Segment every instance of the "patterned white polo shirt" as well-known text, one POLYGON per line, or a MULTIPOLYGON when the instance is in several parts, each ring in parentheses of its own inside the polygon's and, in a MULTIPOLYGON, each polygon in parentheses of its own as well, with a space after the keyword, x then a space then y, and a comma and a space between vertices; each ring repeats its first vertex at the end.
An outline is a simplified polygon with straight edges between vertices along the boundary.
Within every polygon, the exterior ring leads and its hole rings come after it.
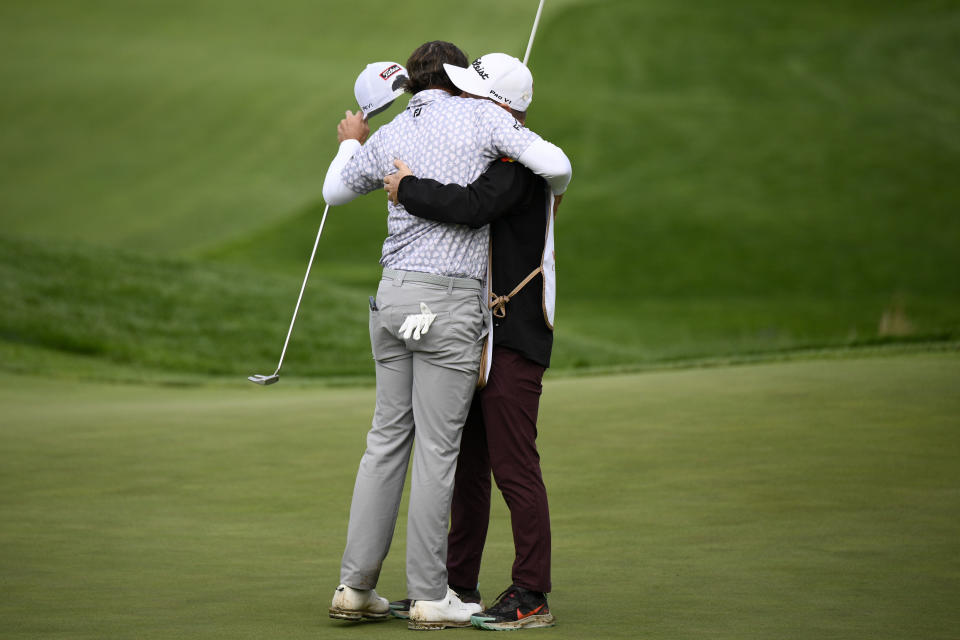
MULTIPOLYGON (((516 159, 540 136, 521 125, 505 111, 490 101, 452 96, 443 90, 426 90, 413 95, 405 110, 371 136, 346 164, 341 174, 342 181, 352 190, 362 194, 383 188, 383 176, 394 172, 393 159, 402 159, 416 176, 464 186, 474 181, 494 159, 505 156, 516 159)), ((472 229, 466 226, 434 222, 411 215, 400 205, 388 204, 388 235, 383 245, 381 265, 396 269, 484 280, 487 266, 488 228, 472 229)))

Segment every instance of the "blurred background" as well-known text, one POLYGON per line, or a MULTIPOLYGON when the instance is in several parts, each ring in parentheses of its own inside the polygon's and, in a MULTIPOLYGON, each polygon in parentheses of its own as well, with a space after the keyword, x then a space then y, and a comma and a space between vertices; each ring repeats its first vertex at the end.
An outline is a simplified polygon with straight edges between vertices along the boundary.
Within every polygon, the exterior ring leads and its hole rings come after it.
MULTIPOLYGON (((575 175, 559 214, 557 237, 559 292, 554 370, 582 372, 756 358, 893 343, 944 345, 960 336, 960 6, 950 1, 818 0, 778 3, 749 0, 629 1, 549 0, 529 59, 537 88, 527 124, 568 153, 575 175)), ((355 109, 352 82, 369 61, 400 61, 425 40, 444 39, 457 43, 471 59, 492 50, 523 56, 537 4, 502 0, 457 5, 437 0, 405 4, 372 0, 361 5, 301 0, 27 2, 6 0, 0 10, 0 369, 108 379, 158 379, 269 373, 279 354, 323 208, 320 185, 336 146, 335 126, 346 109, 355 109)), ((367 297, 375 291, 385 224, 385 198, 378 192, 331 211, 283 369, 291 376, 336 378, 372 375, 366 325, 367 297)), ((376 128, 404 108, 405 96, 372 123, 376 128)))

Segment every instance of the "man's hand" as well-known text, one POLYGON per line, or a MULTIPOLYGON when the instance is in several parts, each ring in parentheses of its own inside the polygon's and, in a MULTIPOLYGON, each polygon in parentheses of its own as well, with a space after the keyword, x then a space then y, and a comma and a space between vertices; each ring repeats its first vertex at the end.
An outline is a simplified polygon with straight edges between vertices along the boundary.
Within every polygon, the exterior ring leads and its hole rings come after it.
POLYGON ((553 214, 556 215, 558 209, 563 198, 564 193, 559 195, 555 195, 554 198, 553 214))
POLYGON ((367 138, 370 132, 369 125, 363 117, 363 113, 360 109, 354 114, 348 110, 345 118, 341 120, 337 127, 338 143, 342 143, 344 140, 351 139, 357 140, 362 144, 367 138))
POLYGON ((398 204, 398 191, 400 182, 406 175, 412 175, 410 168, 401 160, 395 159, 393 164, 399 170, 384 177, 384 188, 388 195, 388 199, 395 204, 398 204))

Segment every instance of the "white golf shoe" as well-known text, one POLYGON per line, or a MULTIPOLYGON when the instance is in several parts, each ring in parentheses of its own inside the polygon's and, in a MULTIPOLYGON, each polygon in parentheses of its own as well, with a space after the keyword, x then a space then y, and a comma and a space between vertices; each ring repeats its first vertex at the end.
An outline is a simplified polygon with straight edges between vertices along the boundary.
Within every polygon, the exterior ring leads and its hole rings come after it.
POLYGON ((390 617, 390 609, 388 599, 378 596, 374 589, 366 590, 354 589, 342 584, 336 589, 329 612, 330 618, 354 621, 369 620, 382 620, 390 617))
POLYGON ((453 590, 448 588, 447 594, 443 599, 433 601, 421 600, 415 601, 410 609, 409 616, 408 628, 414 630, 430 630, 471 626, 471 616, 481 612, 482 605, 474 603, 464 603, 453 590))

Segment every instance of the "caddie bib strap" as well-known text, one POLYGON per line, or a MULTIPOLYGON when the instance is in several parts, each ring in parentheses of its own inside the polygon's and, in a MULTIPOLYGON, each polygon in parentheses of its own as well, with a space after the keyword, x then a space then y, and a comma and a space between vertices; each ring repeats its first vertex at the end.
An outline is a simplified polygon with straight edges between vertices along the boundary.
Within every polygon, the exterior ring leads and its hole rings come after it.
POLYGON ((504 318, 506 314, 505 305, 526 285, 538 274, 542 272, 543 268, 542 265, 538 267, 527 276, 508 294, 503 296, 499 296, 491 292, 489 294, 488 308, 492 309, 492 313, 495 317, 504 318))
POLYGON ((488 296, 488 306, 492 311, 492 315, 503 319, 506 314, 505 304, 537 275, 542 274, 543 289, 542 294, 542 304, 545 323, 550 330, 554 330, 554 322, 556 287, 556 270, 554 234, 554 225, 555 217, 553 211, 555 197, 547 186, 546 228, 543 253, 540 266, 533 271, 506 296, 496 296, 491 290, 488 296))

